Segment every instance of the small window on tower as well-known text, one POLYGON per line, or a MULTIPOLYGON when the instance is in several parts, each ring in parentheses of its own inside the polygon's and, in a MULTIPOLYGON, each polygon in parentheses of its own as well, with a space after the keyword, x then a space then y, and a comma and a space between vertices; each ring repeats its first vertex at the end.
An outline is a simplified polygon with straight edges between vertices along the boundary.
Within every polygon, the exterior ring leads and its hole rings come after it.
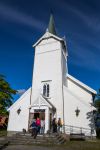
POLYGON ((49 84, 47 84, 47 97, 49 97, 49 84))
POLYGON ((46 85, 44 83, 43 88, 43 96, 46 96, 46 85))
POLYGON ((48 97, 49 97, 50 88, 49 83, 48 85, 47 83, 43 85, 43 96, 48 97))

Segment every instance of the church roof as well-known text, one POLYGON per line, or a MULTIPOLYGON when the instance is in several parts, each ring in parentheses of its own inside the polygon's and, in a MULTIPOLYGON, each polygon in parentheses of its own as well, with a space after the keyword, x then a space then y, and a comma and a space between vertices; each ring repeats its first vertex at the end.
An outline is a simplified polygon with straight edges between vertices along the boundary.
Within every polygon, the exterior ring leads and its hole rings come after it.
POLYGON ((49 23, 46 31, 44 35, 34 44, 33 43, 33 47, 37 46, 41 41, 46 39, 53 38, 59 41, 65 42, 65 39, 63 38, 58 37, 56 31, 54 19, 53 14, 51 14, 50 17, 49 23))
POLYGON ((13 108, 16 107, 17 104, 21 104, 21 100, 22 102, 23 100, 26 96, 30 95, 31 91, 31 86, 25 93, 21 95, 21 97, 10 106, 7 110, 8 111, 9 111, 13 108))
POLYGON ((81 87, 87 91, 94 94, 97 94, 97 92, 93 89, 88 86, 77 79, 72 76, 68 74, 67 77, 69 79, 73 82, 81 87))
POLYGON ((48 32, 51 33, 55 35, 57 35, 56 32, 54 20, 53 14, 51 14, 50 17, 48 28, 48 32))
POLYGON ((42 96, 44 95, 40 94, 38 98, 35 100, 31 106, 31 107, 34 106, 32 107, 36 106, 40 106, 38 107, 43 106, 47 106, 55 110, 56 110, 55 106, 46 98, 42 96))
POLYGON ((45 34, 34 44, 33 45, 32 47, 34 47, 38 45, 41 41, 46 39, 53 38, 59 41, 65 42, 64 41, 64 39, 57 36, 51 33, 47 30, 45 34))

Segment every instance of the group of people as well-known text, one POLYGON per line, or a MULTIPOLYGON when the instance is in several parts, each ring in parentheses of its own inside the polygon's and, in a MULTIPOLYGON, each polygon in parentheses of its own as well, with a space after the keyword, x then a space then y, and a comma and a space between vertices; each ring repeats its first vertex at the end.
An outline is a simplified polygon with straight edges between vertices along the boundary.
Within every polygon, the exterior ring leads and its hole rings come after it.
POLYGON ((34 138, 35 139, 38 133, 43 134, 44 134, 45 122, 45 120, 41 119, 40 121, 40 118, 36 118, 38 119, 33 119, 33 121, 31 125, 30 124, 31 130, 32 128, 31 134, 34 138))
POLYGON ((62 122, 60 117, 57 122, 56 118, 54 118, 52 122, 52 125, 53 133, 60 132, 60 131, 62 127, 62 122))
MULTIPOLYGON (((35 139, 38 133, 40 134, 44 134, 45 124, 45 120, 41 119, 40 121, 40 118, 36 118, 38 119, 33 119, 33 121, 30 126, 32 130, 31 133, 31 134, 34 138, 35 139)), ((53 133, 60 132, 60 131, 62 127, 62 122, 60 117, 57 122, 56 118, 55 117, 52 121, 52 131, 53 133)))

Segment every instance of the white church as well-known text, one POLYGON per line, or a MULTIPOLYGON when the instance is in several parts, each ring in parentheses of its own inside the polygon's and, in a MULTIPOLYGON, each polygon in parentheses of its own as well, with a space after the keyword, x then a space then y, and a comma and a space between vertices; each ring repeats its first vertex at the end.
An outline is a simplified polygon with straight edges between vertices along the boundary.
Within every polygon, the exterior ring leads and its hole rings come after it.
POLYGON ((75 126, 76 128, 80 128, 87 129, 91 130, 92 126, 90 125, 93 124, 93 119, 89 118, 88 115, 89 112, 93 112, 94 107, 93 109, 92 102, 93 104, 93 98, 96 93, 96 91, 83 83, 72 76, 68 74, 67 62, 68 52, 65 39, 57 36, 54 23, 53 14, 52 16, 51 14, 49 23, 48 28, 45 33, 33 46, 33 47, 35 51, 33 75, 32 86, 8 109, 9 113, 9 118, 8 127, 7 129, 9 133, 14 133, 22 131, 23 128, 27 130, 28 131, 30 123, 31 123, 33 118, 37 118, 38 117, 45 120, 45 133, 49 130, 51 129, 51 123, 53 118, 57 118, 55 119, 61 118, 62 122, 65 127, 65 132, 67 132, 66 128, 75 126))

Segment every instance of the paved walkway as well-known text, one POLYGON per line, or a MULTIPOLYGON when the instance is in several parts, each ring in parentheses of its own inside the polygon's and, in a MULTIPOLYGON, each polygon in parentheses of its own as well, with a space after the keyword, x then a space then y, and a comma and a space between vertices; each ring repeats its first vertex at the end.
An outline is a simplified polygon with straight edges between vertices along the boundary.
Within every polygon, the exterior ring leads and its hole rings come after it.
MULTIPOLYGON (((28 145, 30 146, 24 145, 10 145, 5 148, 3 149, 6 150, 59 150, 57 149, 61 150, 62 148, 58 148, 58 145, 57 147, 55 146, 48 146, 50 147, 44 146, 34 146, 28 145)), ((65 149, 63 149, 63 150, 64 150, 65 149)))
POLYGON ((72 141, 74 142, 69 142, 65 145, 51 146, 42 146, 28 145, 9 145, 3 149, 1 150, 100 150, 100 141, 89 141, 91 142, 87 141, 72 141))

